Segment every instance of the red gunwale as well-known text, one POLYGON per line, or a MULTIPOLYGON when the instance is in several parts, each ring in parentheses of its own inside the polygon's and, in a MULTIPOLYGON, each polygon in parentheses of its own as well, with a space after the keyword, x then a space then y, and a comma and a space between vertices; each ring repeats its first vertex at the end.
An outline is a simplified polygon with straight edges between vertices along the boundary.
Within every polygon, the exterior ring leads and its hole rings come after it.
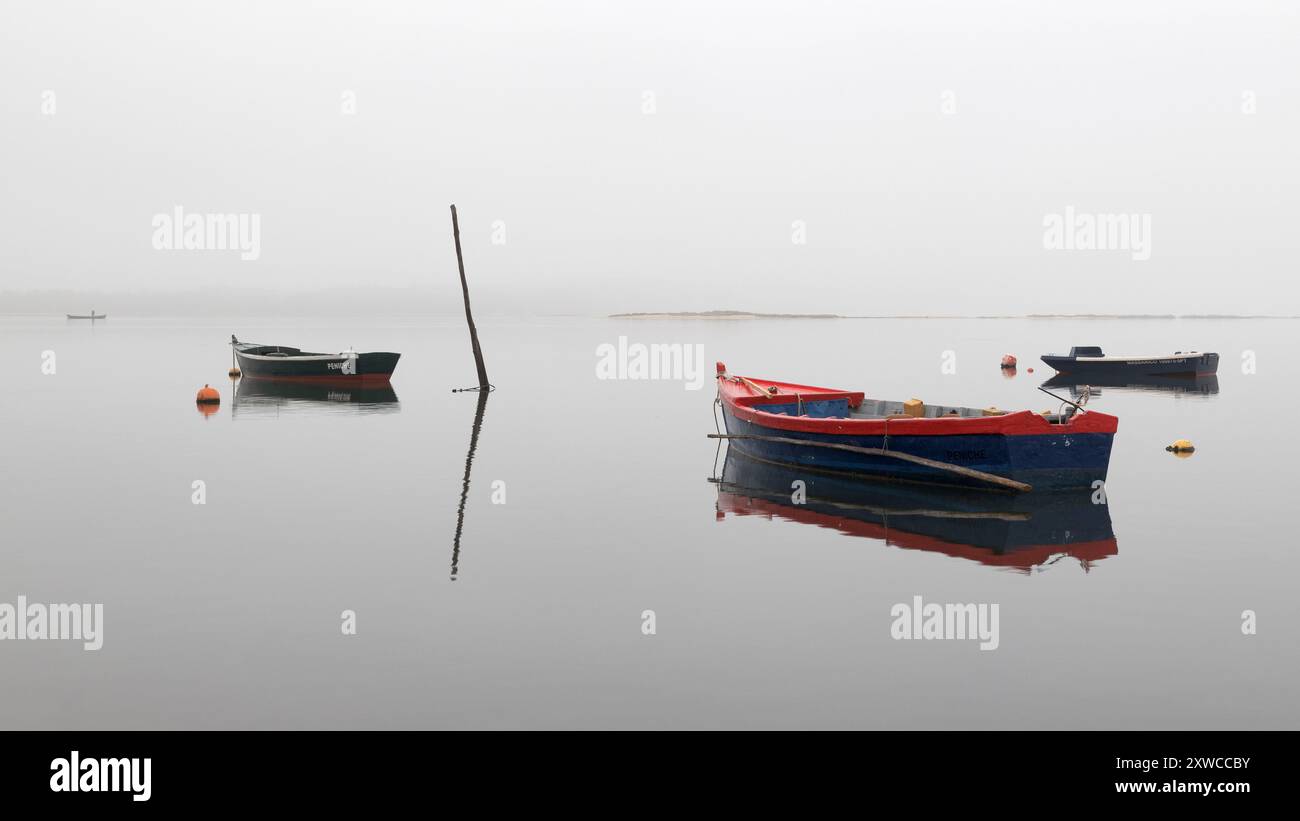
POLYGON ((1118 417, 1094 411, 1078 413, 1065 425, 1049 423, 1041 414, 1026 410, 995 416, 969 418, 961 417, 865 419, 809 418, 770 413, 762 410, 763 405, 787 404, 801 398, 806 402, 845 398, 852 409, 861 405, 865 393, 744 377, 765 391, 772 386, 777 388, 776 394, 758 395, 739 378, 725 373, 725 366, 719 363, 718 383, 721 399, 737 418, 768 428, 811 433, 866 436, 896 435, 1040 435, 1066 432, 1083 433, 1116 433, 1118 425, 1118 417))

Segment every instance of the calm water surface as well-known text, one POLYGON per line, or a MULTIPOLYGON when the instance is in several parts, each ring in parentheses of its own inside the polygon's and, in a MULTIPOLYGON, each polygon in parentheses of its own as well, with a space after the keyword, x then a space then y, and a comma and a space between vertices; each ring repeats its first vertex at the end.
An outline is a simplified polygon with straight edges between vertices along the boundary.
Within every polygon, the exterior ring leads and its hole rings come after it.
POLYGON ((78 642, 0 642, 0 728, 335 728, 546 727, 1177 728, 1300 727, 1297 703, 1300 556, 1295 537, 1289 417, 1300 385, 1292 321, 984 320, 690 321, 565 318, 479 321, 490 376, 499 387, 482 408, 468 489, 464 483, 478 397, 449 391, 475 380, 463 322, 113 318, 97 324, 0 317, 0 418, 6 431, 0 485, 0 601, 103 602, 104 648, 86 653, 78 642), (1043 410, 1056 403, 1034 390, 1050 373, 1036 356, 1092 343, 1119 354, 1214 349, 1222 355, 1217 392, 1102 389, 1089 406, 1120 416, 1108 485, 1113 548, 1094 555, 1054 549, 1023 563, 999 561, 947 534, 939 549, 919 548, 896 517, 877 529, 785 515, 715 484, 711 378, 699 392, 672 381, 598 381, 595 350, 624 334, 631 342, 703 344, 708 368, 719 358, 735 373, 866 391, 872 397, 1043 410), (389 390, 230 388, 229 335, 316 350, 393 350, 404 353, 389 390), (982 653, 973 642, 892 641, 889 608, 920 594, 926 601, 999 603, 1000 649, 982 653), (205 417, 192 400, 205 381, 223 391, 220 409, 205 417), (1164 452, 1177 437, 1199 448, 1188 460, 1164 452), (1257 611, 1259 635, 1241 635, 1241 612, 1257 611), (999 373, 1002 353, 1022 359, 1015 379, 999 373), (357 636, 341 635, 341 611, 356 611, 357 636), (657 635, 642 635, 641 613, 656 611, 657 635), (193 481, 206 482, 206 505, 191 504, 193 481), (57 373, 41 374, 42 352, 55 352, 57 373), (943 352, 955 352, 956 374, 941 373, 943 352), (1241 373, 1245 350, 1255 354, 1258 373, 1241 373))

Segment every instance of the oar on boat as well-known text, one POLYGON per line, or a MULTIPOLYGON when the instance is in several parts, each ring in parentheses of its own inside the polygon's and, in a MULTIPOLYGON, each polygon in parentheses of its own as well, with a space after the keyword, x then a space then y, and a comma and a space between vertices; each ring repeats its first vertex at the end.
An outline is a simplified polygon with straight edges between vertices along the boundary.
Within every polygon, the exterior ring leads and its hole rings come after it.
POLYGON ((896 451, 787 437, 767 436, 751 434, 707 434, 708 438, 725 439, 750 440, 833 449, 861 454, 899 459, 932 468, 946 471, 1021 492, 1027 492, 1033 489, 1031 485, 994 474, 965 467, 896 451))
POLYGON ((752 391, 763 396, 772 396, 776 394, 778 390, 774 386, 766 390, 749 379, 742 376, 735 377, 752 391))

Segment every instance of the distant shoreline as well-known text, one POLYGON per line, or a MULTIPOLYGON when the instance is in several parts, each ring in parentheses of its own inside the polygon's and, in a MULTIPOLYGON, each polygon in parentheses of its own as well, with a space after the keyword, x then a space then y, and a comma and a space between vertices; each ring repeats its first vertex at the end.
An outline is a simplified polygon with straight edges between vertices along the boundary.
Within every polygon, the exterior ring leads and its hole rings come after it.
POLYGON ((722 319, 726 320, 739 319, 838 319, 851 318, 833 314, 790 314, 782 313, 778 314, 723 310, 700 312, 639 312, 610 314, 608 318, 653 319, 669 318, 722 319))
POLYGON ((771 313, 726 310, 697 312, 632 312, 611 314, 606 318, 617 319, 694 319, 717 320, 768 319, 896 319, 919 320, 983 319, 1087 319, 1108 320, 1113 319, 1136 320, 1222 319, 1243 320, 1289 320, 1300 319, 1296 316, 1273 315, 1191 314, 1182 315, 1170 314, 1045 314, 999 315, 859 315, 771 313))

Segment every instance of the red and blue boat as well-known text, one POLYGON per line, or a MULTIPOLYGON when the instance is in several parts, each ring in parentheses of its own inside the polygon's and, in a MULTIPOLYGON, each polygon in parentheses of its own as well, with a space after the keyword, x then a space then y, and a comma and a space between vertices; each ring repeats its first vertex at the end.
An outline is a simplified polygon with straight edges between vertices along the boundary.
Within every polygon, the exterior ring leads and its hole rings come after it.
POLYGON ((1056 413, 1013 412, 865 398, 865 393, 730 375, 722 362, 717 365, 718 400, 722 410, 729 447, 751 458, 828 474, 1020 492, 1085 488, 1094 490, 1105 479, 1118 418, 1064 401, 1056 413))

